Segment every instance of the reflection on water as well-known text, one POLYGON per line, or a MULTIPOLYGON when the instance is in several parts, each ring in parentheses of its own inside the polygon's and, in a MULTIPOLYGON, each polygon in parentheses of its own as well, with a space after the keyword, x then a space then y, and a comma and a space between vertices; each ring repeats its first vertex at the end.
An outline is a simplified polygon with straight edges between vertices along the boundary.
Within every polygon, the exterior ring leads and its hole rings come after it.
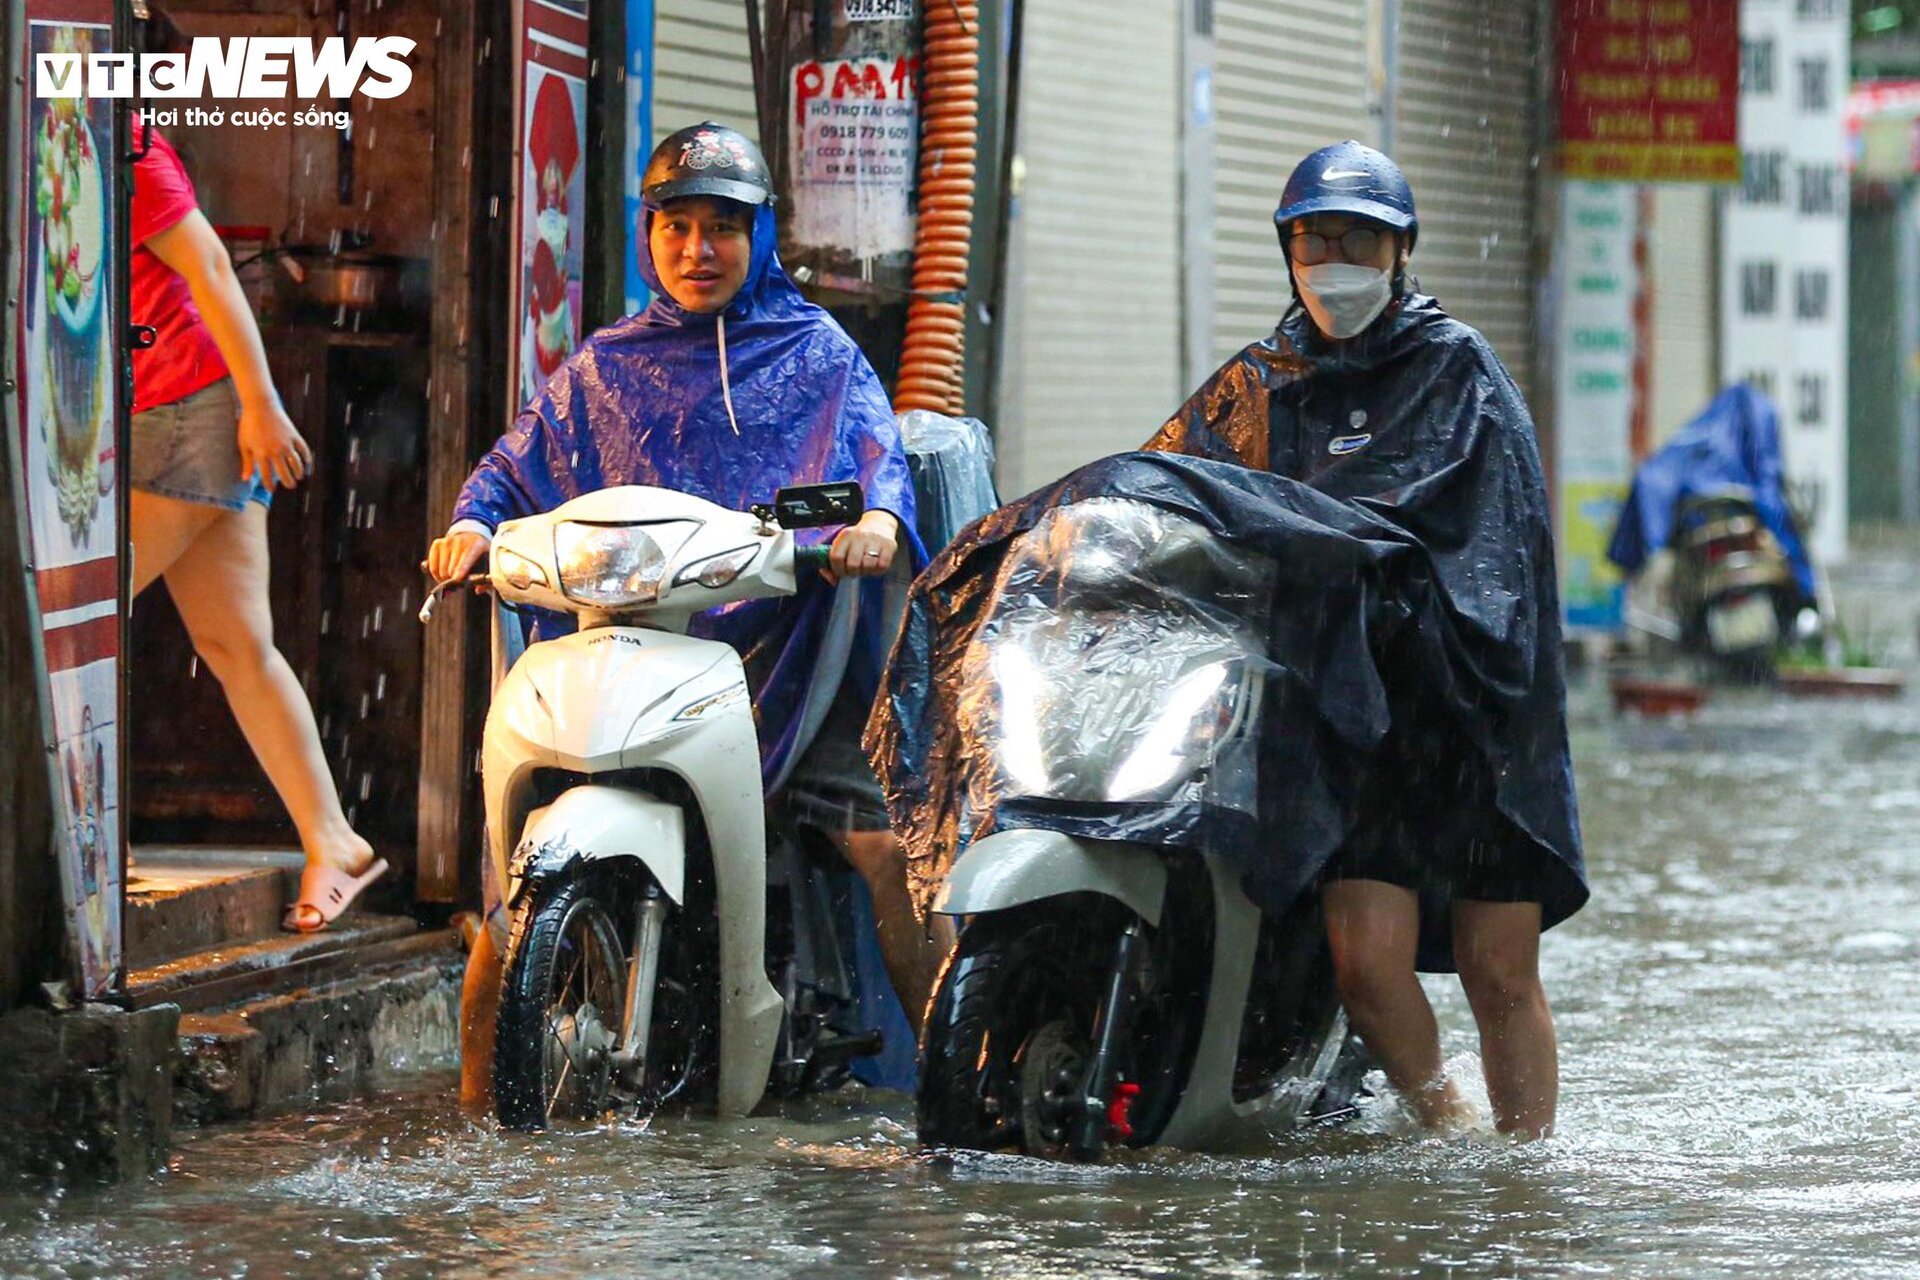
MULTIPOLYGON (((142 1189, 0 1204, 0 1274, 30 1276, 794 1275, 1076 1277, 1084 1275, 1920 1276, 1920 832, 1920 707, 1809 707, 1725 699, 1694 725, 1620 723, 1590 712, 1575 727, 1595 902, 1544 947, 1564 1052, 1561 1137, 1525 1148, 1482 1135, 1437 1140, 1411 1135, 1389 1101, 1345 1131, 1298 1136, 1265 1153, 1228 1157, 1157 1153, 1092 1171, 1004 1157, 947 1159, 915 1152, 907 1103, 895 1095, 826 1101, 738 1125, 686 1118, 523 1139, 468 1120, 449 1104, 450 1076, 432 1077, 398 1097, 184 1139, 168 1177, 142 1189)), ((1470 1021, 1451 982, 1434 982, 1456 1068, 1476 1071, 1470 1021)))

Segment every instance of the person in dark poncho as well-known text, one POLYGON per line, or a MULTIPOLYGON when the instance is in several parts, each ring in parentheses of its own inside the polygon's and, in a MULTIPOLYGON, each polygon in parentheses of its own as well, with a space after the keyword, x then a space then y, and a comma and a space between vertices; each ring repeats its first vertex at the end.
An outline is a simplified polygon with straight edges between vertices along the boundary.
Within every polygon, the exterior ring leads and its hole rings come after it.
POLYGON ((1318 874, 1339 985, 1354 1026, 1424 1122, 1443 1126, 1462 1118, 1463 1102, 1444 1071, 1434 1019, 1415 968, 1450 947, 1479 1028, 1489 1095, 1500 1131, 1538 1137, 1552 1130, 1558 1086, 1553 1021, 1536 966, 1541 929, 1577 909, 1586 896, 1566 739, 1550 523, 1532 423, 1520 394, 1484 337, 1408 288, 1407 265, 1419 231, 1411 191, 1399 168, 1379 152, 1349 141, 1312 153, 1292 173, 1275 218, 1298 302, 1271 336, 1247 347, 1213 375, 1145 446, 1289 476, 1387 526, 1378 536, 1415 540, 1426 553, 1385 577, 1407 623, 1372 636, 1388 717, 1385 736, 1357 766, 1343 806, 1345 837, 1318 874), (1434 937, 1450 917, 1450 939, 1434 937))
MULTIPOLYGON (((557 371, 462 488, 451 530, 431 546, 426 566, 439 581, 463 576, 479 562, 500 522, 553 509, 571 498, 609 486, 637 484, 675 489, 741 511, 791 484, 858 480, 869 510, 831 542, 832 575, 862 580, 844 679, 822 666, 836 595, 823 587, 787 600, 758 600, 722 607, 695 618, 690 632, 730 642, 742 653, 754 691, 766 789, 806 822, 832 834, 872 891, 887 970, 908 1017, 917 1025, 950 937, 943 923, 917 924, 907 897, 904 855, 890 831, 879 788, 857 745, 886 645, 884 582, 897 556, 915 567, 926 557, 915 536, 914 500, 905 454, 881 382, 854 343, 827 313, 802 298, 777 261, 771 184, 758 147, 733 129, 707 122, 670 135, 652 155, 643 180, 642 274, 657 297, 647 309, 595 333, 557 371)), ((486 1079, 484 1013, 463 1030, 464 1095, 478 1097, 486 1079)), ((491 988, 469 968, 468 995, 485 1000, 491 988)))

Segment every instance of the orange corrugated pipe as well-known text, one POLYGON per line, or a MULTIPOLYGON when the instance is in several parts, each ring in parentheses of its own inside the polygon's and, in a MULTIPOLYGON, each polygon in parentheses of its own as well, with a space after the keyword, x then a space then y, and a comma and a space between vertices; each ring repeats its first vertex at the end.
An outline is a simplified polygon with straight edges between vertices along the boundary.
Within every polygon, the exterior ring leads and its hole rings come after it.
POLYGON ((977 157, 979 94, 979 10, 971 0, 923 0, 927 7, 922 65, 923 114, 919 166, 919 199, 910 307, 894 401, 896 412, 919 408, 958 414, 963 412, 964 304, 943 297, 963 298, 967 284, 977 157))

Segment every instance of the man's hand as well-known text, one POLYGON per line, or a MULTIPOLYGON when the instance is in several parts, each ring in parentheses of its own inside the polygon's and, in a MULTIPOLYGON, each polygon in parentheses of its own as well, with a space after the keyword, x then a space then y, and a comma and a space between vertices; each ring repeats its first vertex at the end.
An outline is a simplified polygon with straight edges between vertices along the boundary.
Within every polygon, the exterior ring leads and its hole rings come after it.
POLYGON ((277 396, 252 405, 242 403, 237 432, 237 440, 240 457, 240 479, 246 480, 256 476, 268 488, 292 488, 309 474, 312 464, 311 450, 280 404, 277 396))
POLYGON ((829 553, 830 565, 829 575, 836 583, 840 578, 884 575, 890 568, 897 550, 899 523, 890 513, 877 509, 866 512, 858 523, 844 528, 833 540, 829 553))
POLYGON ((490 545, 489 539, 471 531, 462 531, 447 534, 432 543, 423 566, 437 584, 464 578, 487 551, 490 545))

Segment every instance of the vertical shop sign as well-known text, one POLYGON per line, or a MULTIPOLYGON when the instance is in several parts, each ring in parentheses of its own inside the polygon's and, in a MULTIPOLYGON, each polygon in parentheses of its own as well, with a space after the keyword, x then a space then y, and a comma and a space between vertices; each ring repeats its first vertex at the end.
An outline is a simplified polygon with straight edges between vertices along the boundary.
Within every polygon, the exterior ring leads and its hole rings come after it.
POLYGON ((794 213, 792 235, 801 244, 839 248, 862 260, 911 251, 914 241, 913 198, 919 135, 918 57, 899 56, 802 61, 791 72, 789 125, 794 213))
POLYGON ((1633 185, 1572 181, 1563 185, 1559 271, 1560 310, 1555 382, 1563 599, 1569 629, 1610 633, 1623 624, 1624 586, 1620 572, 1606 559, 1606 549, 1630 485, 1634 461, 1631 444, 1636 339, 1634 305, 1640 282, 1633 252, 1639 205, 1633 185))
POLYGON ((1850 8, 1838 0, 1747 0, 1742 9, 1740 132, 1744 154, 1742 183, 1724 205, 1721 232, 1722 381, 1752 383, 1779 408, 1789 499, 1811 526, 1805 530, 1816 558, 1832 562, 1844 556, 1846 548, 1848 236, 1850 191, 1846 170, 1845 84, 1848 71, 1850 8))
POLYGON ((515 409, 536 395, 581 339, 583 243, 586 209, 584 164, 586 77, 589 69, 588 0, 521 0, 515 306, 517 345, 515 409))
POLYGON ((654 23, 654 0, 627 0, 625 28, 627 69, 625 117, 627 152, 624 206, 627 220, 622 232, 627 251, 625 255, 625 312, 636 313, 650 302, 650 292, 639 270, 640 254, 651 252, 640 238, 642 203, 641 180, 652 149, 652 115, 654 23))
MULTIPOLYGON (((44 661, 44 733, 55 793, 56 848, 75 979, 89 997, 109 990, 120 964, 121 844, 118 765, 119 541, 114 338, 122 326, 114 284, 115 164, 112 101, 90 96, 29 99, 22 130, 8 144, 24 148, 20 280, 20 437, 12 441, 18 490, 11 498, 29 561, 29 598, 37 604, 44 661)), ((105 0, 35 0, 27 6, 24 74, 30 87, 35 55, 110 53, 113 6, 105 0)))
POLYGON ((1562 168, 1567 177, 1596 180, 1728 183, 1739 180, 1740 162, 1737 128, 1739 60, 1739 0, 1562 0, 1559 93, 1562 168))

